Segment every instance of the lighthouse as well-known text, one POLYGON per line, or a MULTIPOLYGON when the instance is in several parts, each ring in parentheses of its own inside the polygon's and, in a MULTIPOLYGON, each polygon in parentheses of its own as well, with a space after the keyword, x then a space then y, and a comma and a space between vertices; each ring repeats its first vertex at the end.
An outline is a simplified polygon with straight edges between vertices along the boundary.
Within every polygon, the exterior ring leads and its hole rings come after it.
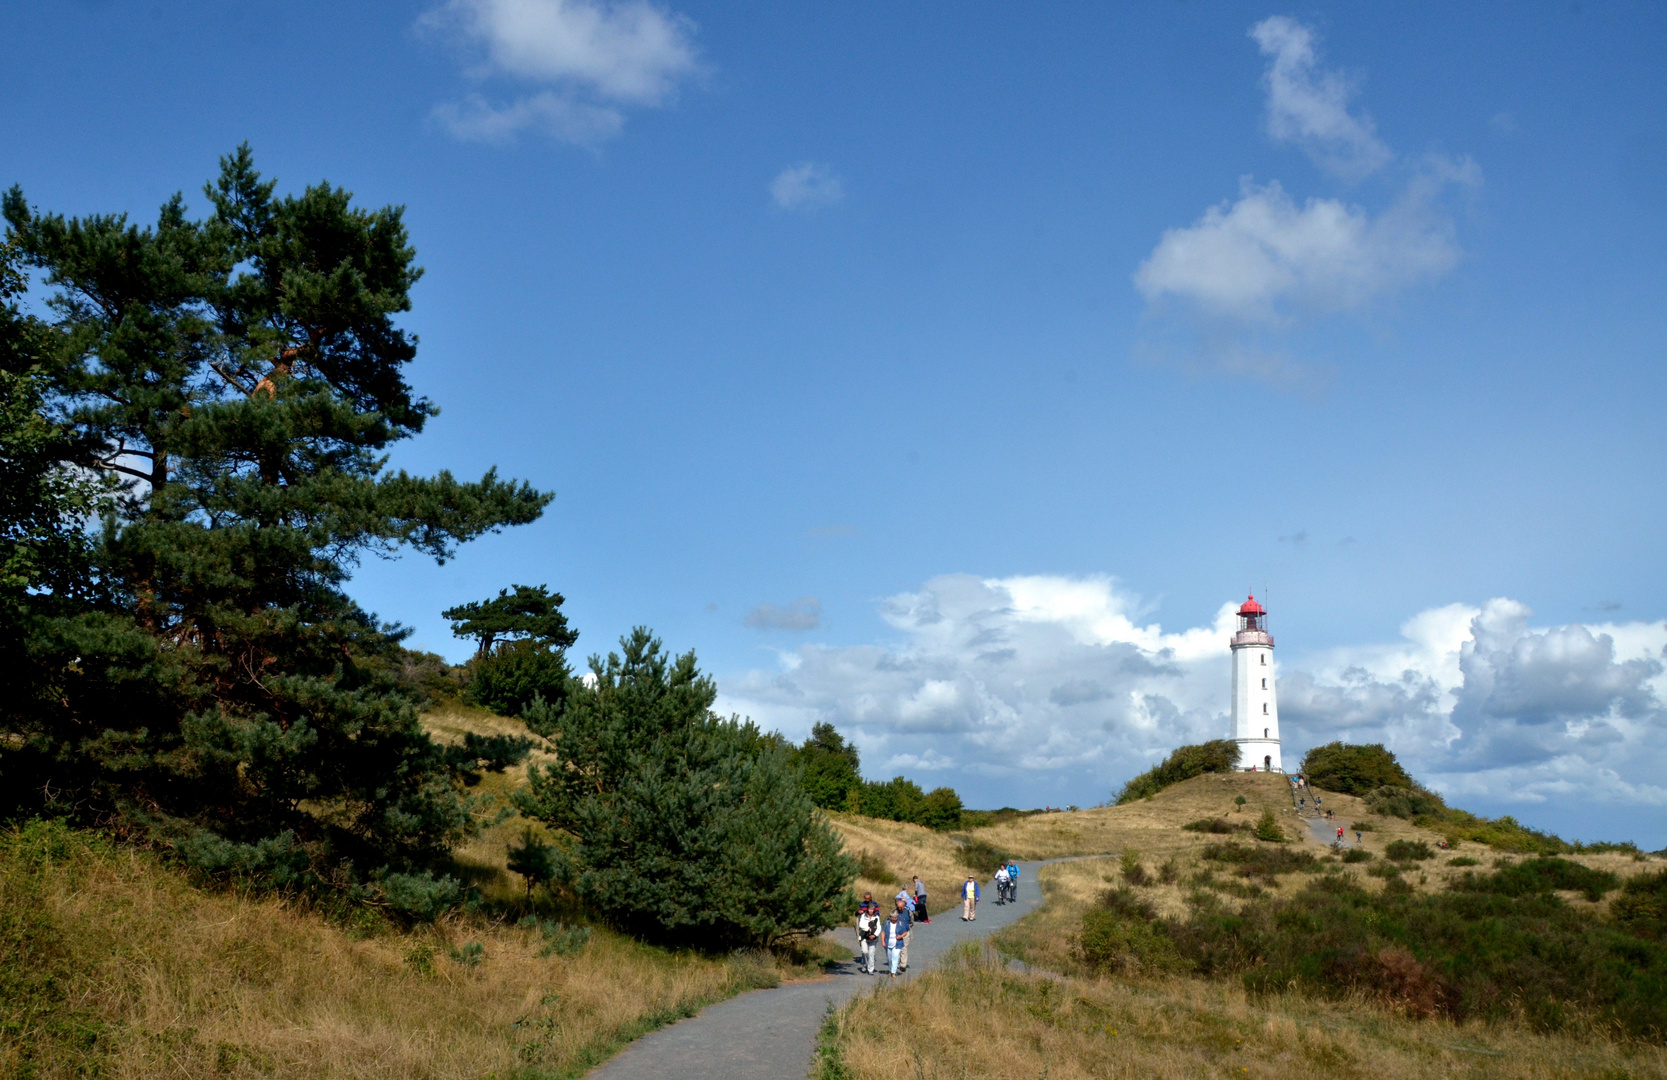
POLYGON ((1238 629, 1231 639, 1232 661, 1231 738, 1240 748, 1239 768, 1282 773, 1277 703, 1271 657, 1274 641, 1267 629, 1267 611, 1251 595, 1238 611, 1238 629))

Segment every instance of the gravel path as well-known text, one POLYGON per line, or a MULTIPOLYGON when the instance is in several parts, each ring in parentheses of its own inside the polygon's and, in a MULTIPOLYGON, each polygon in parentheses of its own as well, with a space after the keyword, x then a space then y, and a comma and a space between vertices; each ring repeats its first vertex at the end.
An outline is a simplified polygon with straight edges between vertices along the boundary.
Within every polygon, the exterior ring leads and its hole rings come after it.
MULTIPOLYGON (((836 1007, 852 996, 890 979, 888 975, 865 976, 854 962, 845 961, 824 978, 784 984, 778 988, 750 992, 708 1008, 696 1016, 643 1037, 589 1075, 596 1080, 798 1080, 808 1074, 818 1032, 830 1007, 836 1007)), ((918 924, 910 943, 911 974, 927 970, 935 959, 960 942, 981 938, 1035 910, 1042 902, 1036 876, 1042 862, 1022 862, 1018 901, 997 906, 993 884, 981 884, 984 895, 974 921, 962 922, 959 902, 951 906, 952 895, 934 894, 929 901, 938 909, 929 924, 918 924)), ((842 932, 855 954, 854 912, 851 927, 842 932)))

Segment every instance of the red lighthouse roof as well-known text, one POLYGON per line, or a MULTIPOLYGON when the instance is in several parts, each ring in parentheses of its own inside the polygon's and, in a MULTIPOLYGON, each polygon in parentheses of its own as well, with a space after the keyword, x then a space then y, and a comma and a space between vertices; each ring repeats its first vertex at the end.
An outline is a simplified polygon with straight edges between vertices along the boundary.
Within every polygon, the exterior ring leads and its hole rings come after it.
POLYGON ((1253 593, 1237 612, 1241 616, 1262 615, 1267 613, 1261 605, 1255 601, 1253 593))

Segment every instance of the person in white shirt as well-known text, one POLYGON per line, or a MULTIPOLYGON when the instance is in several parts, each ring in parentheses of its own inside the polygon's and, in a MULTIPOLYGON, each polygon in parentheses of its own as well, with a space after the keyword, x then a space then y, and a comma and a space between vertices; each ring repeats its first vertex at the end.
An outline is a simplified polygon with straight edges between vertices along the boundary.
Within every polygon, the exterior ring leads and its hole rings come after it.
POLYGON ((874 974, 874 955, 875 943, 879 935, 880 921, 877 913, 864 907, 859 909, 857 921, 857 931, 862 970, 867 974, 874 974))
POLYGON ((997 887, 998 895, 997 904, 1005 904, 1007 900, 1007 895, 1010 879, 1007 868, 1003 865, 998 868, 994 876, 994 880, 997 887))

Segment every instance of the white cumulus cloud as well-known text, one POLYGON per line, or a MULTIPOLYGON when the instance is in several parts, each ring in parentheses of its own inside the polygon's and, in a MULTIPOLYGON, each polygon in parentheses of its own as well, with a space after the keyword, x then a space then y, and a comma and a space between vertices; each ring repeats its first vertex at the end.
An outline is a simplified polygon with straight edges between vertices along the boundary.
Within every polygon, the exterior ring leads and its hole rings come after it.
MULTIPOLYGON (((1361 309, 1383 298, 1447 275, 1463 257, 1454 220, 1445 205, 1451 192, 1480 184, 1480 170, 1469 158, 1427 155, 1396 166, 1399 187, 1370 205, 1333 196, 1293 197, 1277 179, 1260 184, 1244 176, 1237 197, 1207 208, 1192 224, 1167 229, 1134 274, 1134 283, 1147 302, 1145 329, 1136 353, 1198 372, 1250 377, 1297 389, 1313 390, 1326 380, 1326 372, 1290 359, 1280 337, 1316 317, 1361 309)), ((1370 117, 1350 108, 1356 85, 1341 72, 1320 68, 1314 32, 1291 18, 1273 16, 1249 31, 1269 61, 1264 77, 1268 131, 1274 139, 1296 145, 1331 174, 1354 182, 1380 172, 1397 161, 1397 155, 1378 137, 1370 117)))
MULTIPOLYGON (((949 782, 983 800, 1101 797, 1178 745, 1227 734, 1229 649, 1235 603, 1224 603, 1210 625, 1171 630, 1148 618, 1144 604, 1109 577, 1022 576, 996 579, 947 574, 883 602, 881 613, 897 637, 891 643, 837 647, 808 644, 784 654, 781 668, 724 680, 722 705, 799 738, 817 721, 830 721, 858 742, 871 778, 905 771, 928 786, 949 782)), ((1308 747, 1331 741, 1384 742, 1419 776, 1459 800, 1667 806, 1667 622, 1534 627, 1529 609, 1512 599, 1495 599, 1479 605, 1453 604, 1411 614, 1396 641, 1307 651, 1282 638, 1277 683, 1287 761, 1293 765, 1308 747)))
POLYGON ((783 169, 769 184, 769 193, 775 205, 784 210, 809 209, 830 206, 844 200, 844 188, 841 179, 826 165, 813 162, 805 162, 783 169))
POLYGON ((482 58, 469 72, 480 79, 495 77, 521 89, 502 101, 474 93, 461 102, 437 106, 434 117, 458 138, 502 143, 527 128, 570 142, 590 145, 619 133, 624 121, 624 108, 661 106, 674 95, 678 83, 698 69, 690 20, 642 0, 616 4, 597 0, 451 0, 423 16, 424 25, 457 38, 482 58))

